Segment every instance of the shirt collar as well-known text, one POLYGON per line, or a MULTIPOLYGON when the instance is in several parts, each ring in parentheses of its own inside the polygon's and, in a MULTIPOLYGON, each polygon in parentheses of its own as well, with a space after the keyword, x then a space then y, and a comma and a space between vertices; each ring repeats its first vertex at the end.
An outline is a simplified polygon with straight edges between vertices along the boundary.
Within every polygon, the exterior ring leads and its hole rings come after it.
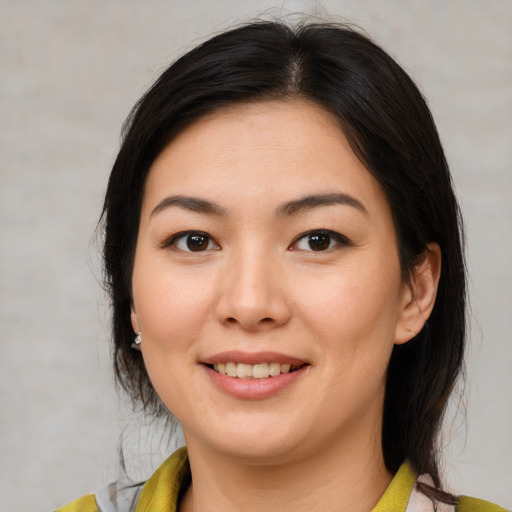
MULTIPOLYGON (((167 459, 144 485, 134 512, 176 512, 178 502, 182 494, 190 484, 191 476, 186 447, 182 447, 167 459)), ((416 476, 409 464, 405 462, 401 466, 384 494, 371 512, 405 512, 416 480, 416 476)))
POLYGON ((178 450, 165 461, 144 485, 139 498, 135 512, 176 512, 181 493, 185 491, 189 485, 191 480, 191 476, 186 447, 183 447, 178 450))

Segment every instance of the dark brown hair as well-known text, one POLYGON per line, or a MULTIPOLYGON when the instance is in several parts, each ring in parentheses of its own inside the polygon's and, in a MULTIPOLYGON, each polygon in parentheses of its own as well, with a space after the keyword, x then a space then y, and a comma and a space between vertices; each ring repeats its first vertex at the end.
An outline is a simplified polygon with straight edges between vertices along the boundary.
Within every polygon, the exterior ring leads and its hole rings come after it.
POLYGON ((350 27, 330 24, 304 24, 294 29, 280 22, 259 22, 240 27, 215 36, 186 54, 169 67, 133 108, 124 126, 122 145, 112 170, 105 199, 103 214, 105 234, 104 261, 107 286, 112 298, 114 358, 116 377, 125 390, 149 412, 160 414, 163 409, 152 387, 139 352, 129 349, 134 336, 130 321, 132 271, 145 179, 155 158, 176 134, 205 115, 229 105, 274 99, 299 98, 314 102, 336 116, 355 153, 378 182, 390 205, 397 234, 400 263, 404 279, 408 278, 430 242, 438 242, 442 253, 442 270, 435 307, 423 330, 411 342, 395 347, 389 364, 384 411, 382 443, 386 466, 394 473, 406 458, 418 474, 430 473, 438 491, 440 487, 437 445, 439 430, 448 399, 462 365, 465 336, 465 270, 463 257, 461 221, 448 167, 435 125, 424 98, 411 79, 391 57, 367 37, 350 27))

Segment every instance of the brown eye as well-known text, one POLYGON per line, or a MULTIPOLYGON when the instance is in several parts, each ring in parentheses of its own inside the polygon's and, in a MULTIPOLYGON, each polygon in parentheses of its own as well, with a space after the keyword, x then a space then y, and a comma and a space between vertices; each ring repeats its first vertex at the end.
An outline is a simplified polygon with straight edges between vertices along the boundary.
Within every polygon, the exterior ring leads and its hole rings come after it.
POLYGON ((331 230, 323 230, 319 231, 313 231, 305 233, 296 239, 291 246, 289 250, 296 250, 320 252, 338 248, 352 246, 353 244, 348 238, 341 234, 331 230))
POLYGON ((175 235, 169 242, 164 245, 171 246, 183 252, 202 252, 212 250, 219 250, 220 248, 208 234, 203 232, 186 232, 175 235))
POLYGON ((317 234, 312 234, 308 236, 308 244, 312 251, 321 251, 325 250, 329 248, 331 243, 331 238, 329 234, 323 233, 315 233, 317 234))
POLYGON ((209 238, 205 236, 196 234, 194 235, 188 235, 186 239, 186 244, 189 250, 195 252, 202 251, 207 249, 209 244, 209 238))

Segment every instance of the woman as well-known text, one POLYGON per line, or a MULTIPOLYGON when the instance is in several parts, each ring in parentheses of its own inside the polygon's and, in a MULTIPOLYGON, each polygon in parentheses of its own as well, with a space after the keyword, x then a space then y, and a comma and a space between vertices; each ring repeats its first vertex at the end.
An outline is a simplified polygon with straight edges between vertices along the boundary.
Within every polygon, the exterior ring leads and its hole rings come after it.
POLYGON ((64 507, 62 511, 256 511, 260 510, 443 511, 504 510, 486 502, 444 492, 438 469, 437 438, 446 404, 462 365, 465 333, 465 277, 459 212, 439 137, 425 101, 409 77, 383 50, 351 28, 321 24, 292 29, 280 23, 255 23, 218 35, 185 55, 166 70, 135 107, 126 124, 123 143, 110 177, 104 208, 106 277, 113 303, 113 332, 116 374, 123 387, 152 414, 163 415, 169 411, 182 423, 187 447, 173 454, 144 485, 117 483, 64 507))

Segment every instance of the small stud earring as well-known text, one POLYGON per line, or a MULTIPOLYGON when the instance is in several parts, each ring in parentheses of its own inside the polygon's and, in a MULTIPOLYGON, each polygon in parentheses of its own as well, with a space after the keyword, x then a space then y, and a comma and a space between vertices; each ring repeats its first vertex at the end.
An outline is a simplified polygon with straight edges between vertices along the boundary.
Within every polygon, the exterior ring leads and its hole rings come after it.
POLYGON ((131 346, 132 349, 140 351, 140 345, 142 341, 141 333, 139 332, 138 332, 131 346))

